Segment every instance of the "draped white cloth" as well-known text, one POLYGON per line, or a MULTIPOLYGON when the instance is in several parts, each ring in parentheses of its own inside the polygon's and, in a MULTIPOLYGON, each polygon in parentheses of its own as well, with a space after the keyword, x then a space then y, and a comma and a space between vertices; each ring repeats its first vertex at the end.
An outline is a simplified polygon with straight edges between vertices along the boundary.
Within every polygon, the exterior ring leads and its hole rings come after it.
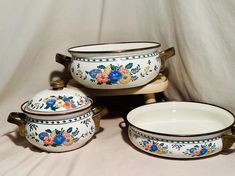
MULTIPOLYGON (((176 161, 178 169, 173 167, 171 161, 154 158, 134 152, 120 148, 114 152, 115 146, 122 142, 120 137, 119 130, 110 131, 110 135, 100 139, 96 139, 97 145, 102 145, 102 140, 110 140, 115 143, 107 142, 107 146, 99 147, 99 151, 94 147, 89 150, 96 150, 87 155, 87 146, 81 150, 73 151, 74 155, 72 158, 66 157, 72 154, 51 154, 34 152, 29 149, 27 142, 15 142, 10 133, 16 129, 15 125, 9 124, 6 120, 9 112, 20 110, 20 105, 39 91, 49 87, 49 81, 52 76, 66 76, 67 72, 60 64, 56 63, 54 57, 57 52, 67 54, 67 48, 74 46, 85 44, 127 41, 156 41, 161 43, 161 50, 174 46, 176 50, 176 56, 168 60, 165 74, 169 80, 169 86, 165 93, 168 100, 198 101, 214 104, 225 108, 235 113, 235 56, 235 0, 229 0, 117 0, 98 0, 94 1, 88 0, 42 0, 38 1, 26 0, 17 1, 13 0, 0 0, 0 95, 1 99, 0 104, 0 144, 0 174, 5 175, 40 175, 48 173, 69 175, 92 175, 88 171, 96 165, 101 166, 91 173, 101 175, 132 175, 140 173, 155 173, 159 168, 161 175, 167 175, 162 171, 168 167, 177 173, 181 169, 192 169, 190 174, 205 173, 189 166, 184 168, 185 162, 176 161), (80 170, 75 170, 76 164, 68 165, 72 163, 82 164, 87 166, 80 170), (47 167, 44 161, 54 168, 41 171, 47 167), (117 161, 111 157, 116 152, 117 161), (141 170, 140 167, 146 167, 146 170, 141 170), (132 157, 137 161, 132 162, 132 157), (140 156, 140 159, 136 155, 140 156)), ((187 162, 201 167, 205 163, 209 167, 202 167, 209 176, 210 171, 215 170, 214 175, 221 175, 223 171, 232 176, 235 160, 234 153, 229 156, 220 156, 217 164, 215 158, 196 162, 187 162), (224 165, 222 159, 231 161, 224 165), (218 165, 224 168, 220 173, 218 165), (214 161, 213 165, 210 161, 214 161)), ((179 175, 187 175, 182 170, 179 175)), ((114 120, 112 125, 117 125, 114 120)), ((128 147, 123 145, 119 146, 128 147)))

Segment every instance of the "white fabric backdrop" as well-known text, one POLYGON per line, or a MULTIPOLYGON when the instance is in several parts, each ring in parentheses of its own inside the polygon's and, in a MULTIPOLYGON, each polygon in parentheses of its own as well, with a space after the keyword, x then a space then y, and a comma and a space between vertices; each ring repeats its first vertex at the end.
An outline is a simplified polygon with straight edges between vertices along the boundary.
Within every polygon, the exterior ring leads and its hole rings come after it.
POLYGON ((26 0, 0 0, 0 7, 0 98, 0 134, 3 135, 16 129, 16 126, 6 122, 8 113, 12 111, 19 111, 21 103, 27 100, 37 92, 48 87, 50 76, 63 71, 63 67, 54 60, 56 52, 67 54, 67 48, 78 45, 105 42, 128 41, 156 41, 162 44, 161 50, 174 46, 176 50, 176 56, 168 61, 166 73, 169 79, 170 85, 165 93, 169 100, 185 100, 200 101, 215 104, 228 109, 235 113, 235 43, 235 0, 229 0, 140 0, 58 0, 42 0, 38 1, 26 0))

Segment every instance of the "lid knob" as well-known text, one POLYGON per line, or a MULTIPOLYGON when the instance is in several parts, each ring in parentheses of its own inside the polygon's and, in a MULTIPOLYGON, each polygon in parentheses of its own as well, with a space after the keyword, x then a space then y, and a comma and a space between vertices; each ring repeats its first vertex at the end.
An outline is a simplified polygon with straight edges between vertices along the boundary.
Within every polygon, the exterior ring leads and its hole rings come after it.
POLYGON ((65 86, 64 81, 60 79, 56 80, 54 80, 50 82, 50 84, 53 90, 60 90, 64 88, 65 86))

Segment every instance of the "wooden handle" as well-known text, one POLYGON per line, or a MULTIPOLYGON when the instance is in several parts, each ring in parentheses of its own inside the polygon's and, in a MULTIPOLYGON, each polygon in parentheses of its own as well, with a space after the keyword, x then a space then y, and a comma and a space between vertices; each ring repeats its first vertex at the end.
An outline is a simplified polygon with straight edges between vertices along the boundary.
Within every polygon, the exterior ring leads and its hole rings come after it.
POLYGON ((164 71, 165 67, 165 61, 171 57, 175 55, 175 51, 174 47, 170 47, 172 48, 169 48, 160 52, 159 55, 159 56, 161 59, 161 68, 160 72, 164 71))
POLYGON ((26 115, 23 113, 15 112, 11 112, 8 117, 7 121, 10 123, 11 123, 15 124, 19 126, 19 135, 23 137, 25 136, 25 129, 26 119, 26 115))
POLYGON ((65 66, 66 69, 70 68, 69 67, 70 62, 71 64, 72 58, 71 57, 61 54, 57 53, 55 57, 56 61, 57 62, 65 66))
POLYGON ((164 59, 165 60, 175 55, 175 51, 174 47, 170 47, 172 48, 169 48, 160 52, 159 54, 161 59, 164 59))
POLYGON ((95 124, 96 134, 100 129, 100 120, 101 118, 109 113, 107 108, 106 107, 98 106, 100 107, 96 107, 92 109, 93 113, 94 113, 93 118, 95 124))
POLYGON ((226 135, 222 136, 222 138, 223 150, 226 150, 230 148, 235 142, 235 136, 233 135, 226 135))

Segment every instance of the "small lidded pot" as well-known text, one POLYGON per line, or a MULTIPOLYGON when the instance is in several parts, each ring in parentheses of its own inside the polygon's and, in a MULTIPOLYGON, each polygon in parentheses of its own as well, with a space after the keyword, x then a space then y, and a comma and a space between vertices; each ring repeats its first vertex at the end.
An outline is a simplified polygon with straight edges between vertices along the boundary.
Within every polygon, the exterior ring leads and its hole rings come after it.
POLYGON ((72 150, 80 147, 86 144, 93 136, 98 129, 95 127, 99 127, 99 118, 107 113, 107 109, 97 108, 92 109, 92 100, 79 90, 74 88, 65 88, 62 80, 51 81, 52 89, 44 90, 38 93, 30 100, 22 104, 21 109, 24 113, 15 112, 9 113, 8 122, 16 124, 19 126, 19 131, 20 135, 25 137, 31 144, 43 150, 50 152, 62 152, 72 150))

